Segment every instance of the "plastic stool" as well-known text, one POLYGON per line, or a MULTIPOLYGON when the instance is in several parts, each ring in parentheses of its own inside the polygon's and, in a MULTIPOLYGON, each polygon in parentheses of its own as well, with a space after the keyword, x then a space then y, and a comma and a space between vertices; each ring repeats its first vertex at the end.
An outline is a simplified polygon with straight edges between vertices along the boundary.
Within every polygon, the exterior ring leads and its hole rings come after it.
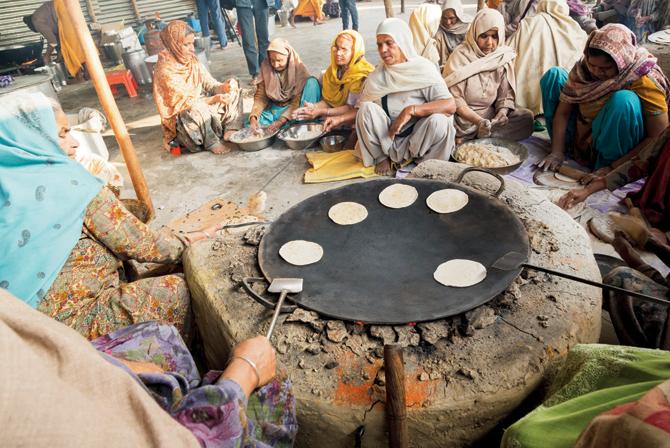
POLYGON ((116 85, 120 84, 124 85, 130 98, 135 97, 138 95, 137 91, 138 85, 133 76, 130 70, 118 70, 106 72, 106 78, 112 92, 114 94, 117 92, 116 85))

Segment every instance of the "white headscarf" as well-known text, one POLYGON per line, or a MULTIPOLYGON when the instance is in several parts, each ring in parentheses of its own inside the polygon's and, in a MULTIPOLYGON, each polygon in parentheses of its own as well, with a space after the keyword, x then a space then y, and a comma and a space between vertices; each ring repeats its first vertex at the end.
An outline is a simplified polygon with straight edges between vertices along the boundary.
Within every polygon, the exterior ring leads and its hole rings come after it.
POLYGON ((442 10, 438 5, 432 4, 422 4, 411 13, 409 20, 409 27, 412 34, 414 47, 418 54, 430 60, 436 64, 439 64, 439 54, 434 37, 439 27, 441 18, 442 10))
POLYGON ((420 56, 415 51, 412 40, 412 35, 407 24, 398 18, 388 18, 381 22, 377 29, 376 35, 390 35, 400 48, 407 60, 406 62, 393 65, 387 65, 382 61, 368 77, 361 95, 360 102, 374 101, 390 93, 404 92, 421 89, 434 85, 444 83, 436 65, 427 59, 420 56))
POLYGON ((505 67, 510 85, 515 89, 514 69, 512 63, 516 55, 512 48, 504 45, 505 41, 505 24, 503 16, 496 9, 482 8, 476 15, 466 35, 464 42, 456 48, 449 58, 443 72, 448 86, 453 86, 479 73, 492 71, 501 67, 505 67), (494 28, 498 30, 499 44, 495 51, 486 55, 477 45, 477 37, 482 34, 494 28))
POLYGON ((441 7, 442 11, 449 9, 454 10, 455 14, 461 22, 468 23, 472 22, 472 17, 465 14, 464 11, 461 0, 445 0, 441 7))

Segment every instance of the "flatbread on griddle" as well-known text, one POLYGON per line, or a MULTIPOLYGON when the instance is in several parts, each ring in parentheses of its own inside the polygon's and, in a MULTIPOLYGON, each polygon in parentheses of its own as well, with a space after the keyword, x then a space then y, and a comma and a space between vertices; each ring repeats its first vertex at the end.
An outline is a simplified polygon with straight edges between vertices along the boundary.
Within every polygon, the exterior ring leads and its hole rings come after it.
POLYGON ((380 203, 389 208, 398 209, 407 207, 413 204, 417 199, 419 195, 415 187, 414 186, 398 183, 385 188, 380 194, 379 199, 380 203))
POLYGON ((324 254, 323 249, 319 244, 313 242, 302 240, 294 240, 284 244, 279 250, 279 254, 284 260, 293 265, 299 266, 303 266, 315 263, 321 260, 324 254))
POLYGON ((452 213, 461 209, 467 205, 469 201, 468 195, 461 190, 453 189, 444 189, 433 192, 427 199, 426 204, 430 209, 438 213, 452 213))
POLYGON ((486 278, 487 272, 486 268, 480 263, 471 260, 459 259, 452 259, 438 266, 434 274, 434 279, 438 282, 446 286, 459 287, 469 287, 478 284, 486 278))
POLYGON ((334 222, 339 225, 352 225, 360 223, 367 218, 368 212, 365 206, 355 202, 341 202, 334 205, 329 209, 328 216, 334 222))

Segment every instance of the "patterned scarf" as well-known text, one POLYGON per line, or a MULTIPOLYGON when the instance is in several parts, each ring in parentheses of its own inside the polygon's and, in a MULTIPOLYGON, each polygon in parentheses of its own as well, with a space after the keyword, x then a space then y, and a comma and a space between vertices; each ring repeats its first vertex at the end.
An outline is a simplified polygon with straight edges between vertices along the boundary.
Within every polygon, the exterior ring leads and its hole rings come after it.
POLYGON ((166 48, 159 53, 158 60, 154 70, 154 98, 161 120, 164 136, 164 147, 169 148, 169 142, 176 137, 176 118, 182 111, 190 109, 194 101, 201 96, 204 77, 204 69, 198 61, 195 54, 185 51, 183 44, 187 36, 194 33, 185 22, 177 20, 171 22, 160 33, 161 39, 166 48))
POLYGON ((278 72, 273 69, 269 62, 269 57, 265 59, 261 65, 261 73, 267 97, 274 102, 279 103, 285 103, 291 100, 297 95, 301 95, 307 80, 310 76, 308 70, 301 60, 298 54, 285 39, 277 38, 270 42, 268 49, 268 54, 272 51, 288 56, 288 63, 286 67, 282 72, 278 72))
POLYGON ((625 26, 618 24, 609 24, 598 30, 594 31, 589 37, 582 59, 571 70, 568 81, 562 91, 560 100, 567 103, 575 104, 593 102, 613 92, 623 89, 631 83, 646 75, 653 79, 666 92, 666 101, 670 107, 670 82, 657 64, 657 59, 643 47, 637 47, 635 35, 625 26), (588 53, 589 48, 602 50, 612 57, 618 68, 618 75, 614 78, 602 81, 594 77, 589 70, 588 53))

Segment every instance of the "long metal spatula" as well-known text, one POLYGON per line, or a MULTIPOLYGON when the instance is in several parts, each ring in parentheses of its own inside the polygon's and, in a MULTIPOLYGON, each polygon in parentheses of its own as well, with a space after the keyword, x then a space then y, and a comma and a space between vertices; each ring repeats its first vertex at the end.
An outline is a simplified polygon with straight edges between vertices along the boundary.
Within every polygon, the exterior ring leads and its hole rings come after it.
POLYGON ((491 267, 498 270, 507 271, 515 270, 519 268, 523 267, 557 276, 603 289, 618 292, 652 302, 664 305, 670 305, 670 300, 663 299, 650 296, 640 293, 613 286, 600 283, 561 272, 533 265, 527 263, 527 257, 519 252, 509 252, 495 261, 491 267))
POLYGON ((268 288, 268 292, 273 293, 279 293, 280 295, 276 305, 270 326, 266 335, 266 339, 270 340, 276 325, 279 315, 287 294, 292 293, 298 293, 303 291, 303 278, 275 278, 273 280, 268 288))

